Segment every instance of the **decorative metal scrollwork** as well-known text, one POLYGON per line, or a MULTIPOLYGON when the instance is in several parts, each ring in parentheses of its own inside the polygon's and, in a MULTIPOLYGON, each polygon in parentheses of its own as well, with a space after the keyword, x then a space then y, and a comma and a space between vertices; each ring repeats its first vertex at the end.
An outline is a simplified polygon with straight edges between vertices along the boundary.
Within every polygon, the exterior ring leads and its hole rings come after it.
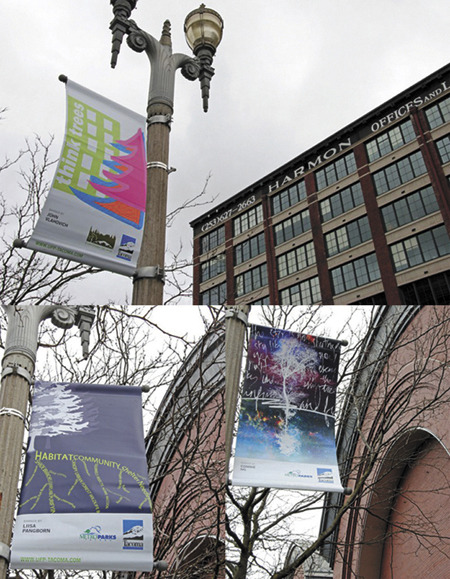
POLYGON ((194 58, 182 65, 181 71, 182 75, 187 79, 191 81, 197 80, 199 78, 201 70, 201 64, 198 58, 194 58))
POLYGON ((128 30, 127 43, 130 48, 134 51, 139 53, 144 51, 148 48, 148 43, 147 34, 137 26, 137 25, 133 20, 129 20, 128 24, 129 24, 128 30))

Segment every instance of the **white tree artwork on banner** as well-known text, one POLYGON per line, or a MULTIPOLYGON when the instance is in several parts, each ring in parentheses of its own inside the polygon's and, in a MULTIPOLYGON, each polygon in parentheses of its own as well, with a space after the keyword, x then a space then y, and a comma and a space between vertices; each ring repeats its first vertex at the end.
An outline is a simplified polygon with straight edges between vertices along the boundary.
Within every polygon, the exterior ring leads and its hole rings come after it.
POLYGON ((280 408, 283 410, 285 417, 283 426, 277 437, 281 453, 288 456, 294 453, 298 444, 298 437, 289 432, 289 420, 295 415, 297 408, 293 397, 295 386, 300 383, 307 387, 305 380, 309 371, 314 371, 318 362, 318 353, 313 349, 306 346, 293 337, 280 339, 280 347, 273 353, 270 368, 272 374, 280 380, 282 388, 280 392, 282 399, 282 403, 271 403, 271 407, 280 408))
POLYGON ((35 451, 35 440, 37 436, 51 437, 76 433, 86 429, 91 426, 80 399, 69 386, 69 384, 59 383, 54 383, 50 388, 42 389, 37 387, 34 396, 35 400, 39 397, 39 404, 34 405, 32 417, 32 426, 30 437, 29 448, 29 452, 35 451))

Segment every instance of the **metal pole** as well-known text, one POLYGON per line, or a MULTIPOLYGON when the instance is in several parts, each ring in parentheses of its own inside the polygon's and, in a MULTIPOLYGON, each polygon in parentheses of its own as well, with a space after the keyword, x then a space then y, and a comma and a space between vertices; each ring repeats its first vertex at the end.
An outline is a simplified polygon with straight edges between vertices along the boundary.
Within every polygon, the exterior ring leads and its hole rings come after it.
POLYGON ((159 41, 148 33, 140 29, 133 21, 129 21, 127 44, 137 52, 145 51, 150 62, 151 70, 147 112, 148 131, 147 136, 147 190, 146 211, 142 244, 136 273, 134 277, 133 296, 132 303, 142 305, 163 305, 164 271, 166 232, 167 198, 169 166, 169 140, 174 104, 175 73, 178 69, 182 69, 184 76, 190 80, 198 79, 200 72, 200 65, 194 58, 178 53, 172 54, 171 27, 169 20, 164 23, 161 37, 159 41))
POLYGON ((240 376, 244 344, 250 306, 235 306, 227 308, 226 314, 226 336, 225 340, 226 356, 226 385, 225 408, 226 432, 226 462, 227 474, 229 471, 229 462, 231 453, 237 400, 238 396, 240 376))
POLYGON ((168 174, 173 170, 168 167, 170 125, 172 121, 174 97, 175 73, 179 68, 185 78, 192 81, 200 79, 205 113, 208 108, 210 82, 214 72, 212 64, 216 49, 222 38, 223 21, 220 15, 203 4, 196 10, 189 13, 185 21, 185 32, 188 43, 194 53, 195 58, 180 53, 172 54, 171 26, 168 20, 164 23, 161 39, 159 41, 147 32, 139 28, 135 22, 129 18, 138 0, 110 0, 113 6, 114 18, 110 25, 113 35, 112 60, 111 65, 115 67, 123 36, 127 34, 127 43, 135 52, 145 52, 150 62, 151 68, 147 113, 148 130, 147 135, 147 201, 142 243, 134 281, 132 303, 142 305, 163 305, 164 269, 166 234, 168 174))
POLYGON ((145 223, 141 248, 138 264, 138 273, 134 279, 132 304, 137 305, 163 305, 163 300, 165 252, 166 236, 166 219, 167 211, 169 144, 170 128, 169 123, 173 112, 168 105, 150 105, 148 111, 147 150, 147 191, 145 223), (159 113, 164 110, 164 114, 159 113))
POLYGON ((44 319, 51 318, 54 325, 67 329, 78 323, 86 340, 87 325, 92 324, 93 314, 88 308, 63 307, 57 306, 3 306, 8 318, 8 327, 5 351, 2 362, 2 376, 0 394, 0 579, 5 579, 9 561, 10 547, 20 468, 29 395, 35 367, 39 325, 44 319))

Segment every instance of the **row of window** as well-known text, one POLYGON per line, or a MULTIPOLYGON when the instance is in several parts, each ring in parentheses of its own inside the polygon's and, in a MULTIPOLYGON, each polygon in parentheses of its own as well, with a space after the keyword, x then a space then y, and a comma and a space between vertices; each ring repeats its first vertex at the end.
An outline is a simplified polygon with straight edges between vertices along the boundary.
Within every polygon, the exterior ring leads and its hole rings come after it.
POLYGON ((367 215, 360 218, 332 231, 324 235, 327 254, 328 258, 371 239, 371 232, 367 215))
MULTIPOLYGON (((399 288, 402 298, 402 304, 426 304, 445 305, 450 302, 450 274, 446 272, 423 279, 414 281, 399 288)), ((317 276, 289 287, 280 291, 280 305, 296 305, 315 304, 321 302, 321 295, 319 281, 317 276)), ((203 304, 223 304, 226 299, 226 285, 224 283, 203 294, 203 304)), ((385 294, 378 294, 356 303, 373 304, 387 304, 385 294)), ((252 303, 254 305, 270 305, 270 298, 266 296, 252 303)))
MULTIPOLYGON (((432 186, 430 185, 380 208, 385 231, 391 231, 406 224, 413 222, 439 210, 438 204, 432 186)), ((363 216, 324 235, 327 255, 331 257, 363 243, 371 239, 371 232, 367 216, 363 216)), ((306 210, 274 226, 275 244, 279 244, 289 240, 310 229, 309 212, 306 210)), ((234 247, 234 265, 238 265, 265 253, 265 241, 264 232, 261 233, 239 244, 234 247)), ((303 251, 298 248, 278 257, 280 278, 290 274, 314 263, 310 256, 306 261, 296 257, 299 266, 294 270, 294 253, 303 251)), ((201 264, 201 282, 206 281, 225 271, 225 255, 221 254, 201 264)), ((308 253, 313 251, 312 242, 308 245, 308 253)))
POLYGON ((312 241, 277 257, 277 267, 279 279, 300 271, 305 268, 314 265, 316 262, 316 258, 313 243, 312 241))
POLYGON ((450 95, 436 104, 429 107, 425 111, 425 112, 430 128, 433 129, 446 123, 450 121, 450 95))
POLYGON ((390 231, 421 218, 434 212, 439 210, 435 194, 431 185, 424 188, 381 208, 381 212, 384 224, 385 231, 390 231))
MULTIPOLYGON (((373 180, 377 195, 384 193, 426 173, 426 167, 421 151, 416 152, 401 159, 374 173, 373 180)), ((319 207, 323 223, 360 205, 364 202, 361 186, 359 182, 350 186, 320 202, 319 207)), ((274 226, 275 244, 279 245, 307 231, 311 228, 309 209, 304 210, 274 226)), ((257 205, 234 220, 234 230, 236 235, 250 229, 262 221, 262 205, 257 205)), ((225 242, 225 236, 224 225, 201 237, 201 254, 205 253, 225 242)), ((238 258, 237 264, 251 257, 263 252, 263 240, 261 236, 256 248, 250 248, 248 241, 242 244, 242 257, 238 258)), ((450 135, 435 142, 443 163, 450 162, 450 135)), ((335 255, 336 251, 328 255, 335 255)))
MULTIPOLYGON (((450 254, 450 240, 444 224, 395 243, 390 248, 395 270, 399 272, 450 254)), ((375 252, 373 252, 330 270, 332 285, 334 296, 380 279, 380 272, 375 252)), ((296 272, 315 263, 315 256, 312 241, 278 257, 277 262, 279 278, 281 278, 296 272)), ((240 297, 268 285, 267 265, 265 263, 235 277, 235 297, 240 297)), ((317 284, 311 280, 305 280, 280 292, 281 303, 304 303, 313 304, 320 300, 320 291, 317 284)), ((202 293, 201 304, 223 303, 226 299, 226 282, 202 293)))
POLYGON ((444 225, 432 229, 421 233, 392 245, 391 250, 394 263, 395 271, 399 272, 443 256, 450 254, 450 240, 444 225))
POLYGON ((366 143, 366 149, 368 156, 369 162, 372 162, 391 152, 416 138, 416 135, 413 126, 412 121, 408 119, 407 121, 402 123, 371 140, 366 143))
POLYGON ((332 195, 319 203, 319 206, 322 222, 328 221, 364 203, 363 193, 360 182, 358 182, 332 195))
MULTIPOLYGON (((419 151, 373 174, 377 195, 388 191, 426 172, 424 161, 419 151)), ((370 163, 391 152, 416 138, 412 123, 410 119, 381 134, 366 143, 366 149, 370 163)), ((333 218, 363 203, 362 193, 359 182, 320 202, 320 210, 323 222, 333 218)), ((357 170, 353 151, 315 172, 317 191, 319 191, 357 170)), ((272 215, 276 215, 306 198, 306 187, 304 181, 300 181, 272 196, 272 215)), ((450 121, 450 96, 424 110, 431 130, 450 121)), ((233 220, 234 235, 238 235, 263 221, 262 206, 258 205, 233 220)), ((221 226, 201 238, 201 253, 203 254, 225 242, 224 226, 221 226)), ((450 135, 435 142, 443 163, 450 162, 450 135)))
POLYGON ((399 160, 376 172, 372 176, 377 196, 395 188, 427 172, 426 166, 421 151, 416 152, 399 160))

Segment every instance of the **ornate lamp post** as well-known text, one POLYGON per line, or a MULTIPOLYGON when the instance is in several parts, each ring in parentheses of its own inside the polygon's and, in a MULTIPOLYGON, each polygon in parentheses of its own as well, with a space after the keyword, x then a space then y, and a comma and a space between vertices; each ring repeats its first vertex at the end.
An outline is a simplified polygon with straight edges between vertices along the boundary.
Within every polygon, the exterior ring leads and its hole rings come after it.
POLYGON ((5 351, 2 362, 0 397, 0 579, 5 579, 8 564, 13 521, 15 508, 24 434, 25 420, 27 412, 30 387, 33 379, 38 341, 38 330, 40 323, 50 317, 54 325, 67 330, 76 324, 80 329, 84 358, 88 355, 89 334, 94 317, 92 308, 57 306, 3 306, 8 318, 8 327, 5 351))
POLYGON ((223 21, 218 13, 202 5, 196 10, 190 12, 186 18, 184 27, 187 42, 193 51, 194 57, 172 52, 170 21, 165 21, 160 41, 141 29, 129 18, 138 0, 110 0, 113 7, 114 17, 110 27, 113 33, 111 66, 115 68, 123 37, 127 34, 127 43, 135 52, 146 52, 151 64, 151 72, 147 111, 147 202, 142 245, 133 290, 133 304, 158 305, 163 304, 164 267, 167 203, 169 137, 174 107, 174 95, 175 73, 179 68, 187 80, 200 80, 204 111, 208 109, 210 82, 214 72, 212 65, 214 55, 222 37, 223 29, 223 21))

